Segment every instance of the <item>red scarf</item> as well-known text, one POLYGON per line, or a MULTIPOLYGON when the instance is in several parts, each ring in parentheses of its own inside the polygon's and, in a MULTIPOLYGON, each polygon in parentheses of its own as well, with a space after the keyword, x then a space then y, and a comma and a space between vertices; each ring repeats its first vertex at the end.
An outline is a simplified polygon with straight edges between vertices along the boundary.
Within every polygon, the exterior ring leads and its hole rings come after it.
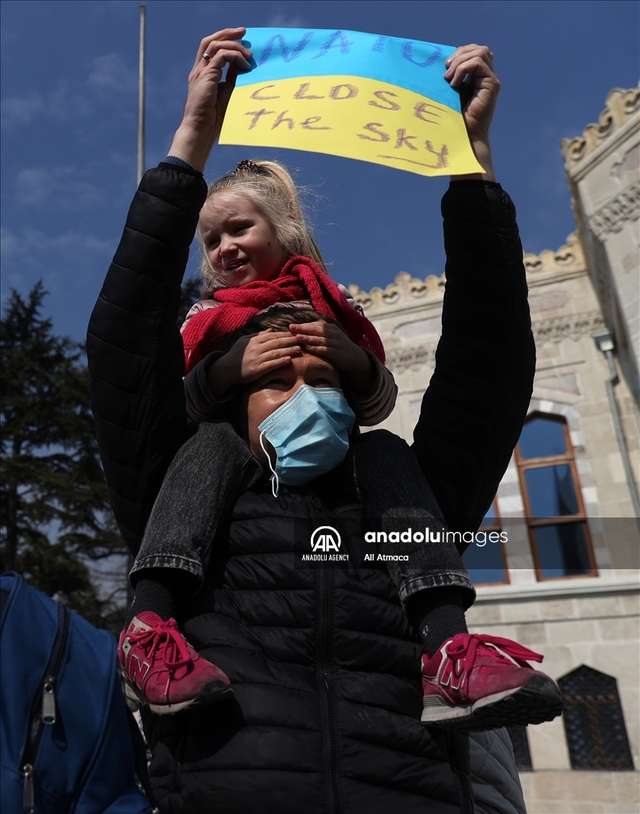
POLYGON ((310 257, 294 256, 287 261, 276 278, 270 281, 256 280, 236 287, 222 288, 215 291, 211 297, 220 305, 195 313, 181 328, 185 357, 185 371, 189 372, 196 364, 214 348, 218 339, 241 328, 254 316, 275 303, 308 300, 315 311, 322 316, 336 321, 354 343, 373 352, 384 364, 385 358, 383 344, 373 324, 350 305, 344 294, 326 272, 310 257))

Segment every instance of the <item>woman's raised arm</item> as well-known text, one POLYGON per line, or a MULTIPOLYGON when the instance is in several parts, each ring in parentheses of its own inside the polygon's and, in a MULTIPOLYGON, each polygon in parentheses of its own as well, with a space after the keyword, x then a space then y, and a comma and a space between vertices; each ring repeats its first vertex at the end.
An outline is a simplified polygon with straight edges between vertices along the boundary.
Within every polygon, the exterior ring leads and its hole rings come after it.
MULTIPOLYGON (((451 529, 475 531, 489 508, 520 433, 530 400, 535 366, 535 348, 531 331, 523 253, 517 226, 515 208, 508 194, 486 174, 454 177, 442 202, 446 259, 446 283, 442 317, 442 334, 436 353, 436 367, 422 402, 420 416, 414 431, 414 449, 451 529)), ((492 54, 485 46, 463 46, 453 56, 451 79, 459 84, 464 73, 470 74, 464 116, 476 154, 489 159, 484 169, 490 169, 489 127, 500 85, 491 67, 492 54)))
POLYGON ((250 70, 249 59, 252 53, 240 41, 245 32, 245 28, 228 28, 204 38, 198 46, 193 67, 188 78, 188 92, 182 121, 174 137, 170 150, 170 155, 180 158, 199 171, 203 171, 211 149, 221 130, 227 106, 239 72, 250 70), (226 81, 221 82, 223 68, 229 65, 226 81))
POLYGON ((246 49, 238 42, 245 29, 226 29, 203 39, 198 46, 195 64, 191 71, 184 115, 173 141, 170 153, 193 167, 163 163, 145 173, 130 207, 124 231, 89 322, 87 341, 92 406, 102 461, 116 519, 131 553, 137 552, 152 505, 170 462, 188 434, 183 383, 183 347, 176 323, 180 297, 180 287, 200 212, 208 191, 201 171, 218 133, 237 71, 248 67, 246 49), (223 65, 230 64, 227 82, 217 87, 223 65))

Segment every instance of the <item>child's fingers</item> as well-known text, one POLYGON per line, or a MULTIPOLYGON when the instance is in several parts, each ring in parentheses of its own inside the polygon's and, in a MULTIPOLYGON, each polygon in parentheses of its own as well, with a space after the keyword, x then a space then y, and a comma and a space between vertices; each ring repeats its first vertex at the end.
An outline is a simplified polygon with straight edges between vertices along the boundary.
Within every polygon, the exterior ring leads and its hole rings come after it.
POLYGON ((286 348, 274 349, 261 352, 257 360, 258 364, 269 361, 287 357, 297 356, 301 355, 302 351, 299 347, 290 348, 286 348))
POLYGON ((321 341, 303 343, 302 350, 310 353, 314 355, 324 355, 328 356, 333 354, 336 351, 326 343, 321 341))
POLYGON ((277 354, 281 355, 284 353, 299 355, 302 350, 302 345, 298 342, 279 345, 262 346, 253 353, 256 358, 272 358, 272 354, 277 354))
POLYGON ((292 360, 291 355, 285 355, 278 358, 262 361, 259 365, 257 371, 257 375, 261 376, 270 371, 290 364, 292 360))
POLYGON ((337 350, 338 346, 333 342, 331 338, 324 336, 317 336, 309 334, 301 334, 296 337, 301 346, 315 347, 320 346, 324 346, 330 349, 337 350))
POLYGON ((263 341, 267 339, 279 335, 283 334, 287 335, 288 331, 277 331, 272 328, 266 328, 253 335, 252 339, 260 341, 263 341))
POLYGON ((280 347, 292 347, 297 345, 299 341, 298 337, 290 334, 283 334, 263 341, 258 344, 261 351, 280 347))
POLYGON ((318 336, 324 335, 329 327, 328 323, 321 321, 316 321, 308 323, 294 323, 290 324, 289 329, 291 333, 296 335, 308 333, 318 336))
POLYGON ((254 382, 261 379, 276 370, 286 367, 291 364, 291 356, 285 356, 280 358, 267 361, 249 367, 244 373, 242 380, 243 383, 247 383, 254 382))
POLYGON ((279 340, 295 341, 295 337, 288 331, 274 331, 270 329, 269 330, 263 331, 255 335, 252 339, 259 344, 265 345, 264 344, 279 340))

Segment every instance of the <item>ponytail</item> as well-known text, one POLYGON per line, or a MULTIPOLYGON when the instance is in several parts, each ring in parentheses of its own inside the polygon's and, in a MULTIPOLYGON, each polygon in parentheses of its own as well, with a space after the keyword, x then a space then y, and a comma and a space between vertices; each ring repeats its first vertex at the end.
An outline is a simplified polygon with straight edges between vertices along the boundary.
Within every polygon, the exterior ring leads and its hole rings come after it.
MULTIPOLYGON (((212 183, 208 189, 207 199, 218 193, 227 192, 232 193, 237 192, 247 196, 273 226, 278 241, 288 256, 301 255, 310 256, 326 272, 326 264, 312 235, 301 205, 297 186, 287 169, 280 162, 242 160, 233 171, 212 183)), ((213 269, 209 261, 199 224, 197 234, 202 252, 201 272, 203 279, 204 294, 208 294, 217 288, 224 287, 231 281, 223 274, 213 269)))

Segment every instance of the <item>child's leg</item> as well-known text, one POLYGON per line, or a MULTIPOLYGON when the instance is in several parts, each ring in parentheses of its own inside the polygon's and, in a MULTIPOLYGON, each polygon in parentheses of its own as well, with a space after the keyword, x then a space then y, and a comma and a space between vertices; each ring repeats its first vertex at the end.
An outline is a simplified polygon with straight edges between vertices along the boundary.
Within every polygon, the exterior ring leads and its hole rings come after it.
POLYGON ((227 422, 201 423, 197 432, 181 448, 170 465, 151 513, 141 546, 130 574, 135 593, 130 618, 141 611, 150 610, 165 618, 176 615, 183 598, 192 596, 201 586, 208 568, 213 541, 238 496, 260 469, 245 443, 227 422))
POLYGON ((213 541, 236 498, 260 470, 246 446, 228 423, 200 424, 197 433, 185 443, 171 463, 148 522, 142 545, 131 573, 135 596, 126 628, 120 635, 118 656, 125 682, 125 692, 132 702, 146 704, 157 714, 175 713, 197 703, 208 703, 219 698, 229 691, 230 679, 218 666, 200 657, 179 631, 174 616, 186 600, 199 590, 207 571, 213 541))
POLYGON ((420 591, 410 596, 407 601, 405 607, 408 618, 415 630, 419 632, 426 653, 432 655, 445 640, 458 633, 468 633, 465 616, 466 604, 465 594, 458 588, 453 587, 420 591))
MULTIPOLYGON (((421 660, 423 699, 422 722, 428 724, 464 730, 485 729, 509 725, 525 725, 550 720, 560 714, 562 705, 559 689, 550 677, 530 666, 527 661, 542 661, 542 656, 511 640, 485 634, 468 635, 464 614, 476 596, 460 556, 453 542, 415 544, 408 563, 390 564, 389 571, 396 584, 410 620, 421 636, 425 651, 421 660)), ((427 528, 436 535, 444 529, 435 499, 413 453, 406 444, 387 432, 368 433, 356 448, 356 471, 365 495, 366 513, 385 532, 401 532, 409 528, 422 531, 427 528)))
POLYGON ((131 580, 134 593, 132 603, 128 611, 126 621, 127 625, 135 615, 145 611, 151 611, 157 614, 163 619, 167 619, 178 616, 178 609, 181 597, 190 596, 199 586, 198 580, 188 572, 179 569, 167 568, 147 568, 132 575, 131 580))
MULTIPOLYGON (((355 453, 357 479, 364 495, 366 518, 382 531, 399 533, 410 529, 423 532, 427 528, 434 533, 442 531, 445 527, 435 498, 414 453, 403 440, 385 431, 373 431, 359 438, 355 453)), ((409 620, 422 639, 426 651, 431 654, 448 638, 467 631, 464 612, 475 600, 475 590, 459 553, 454 543, 425 543, 415 543, 410 552, 404 544, 401 552, 410 554, 410 562, 389 563, 388 570, 397 587, 409 620)))

